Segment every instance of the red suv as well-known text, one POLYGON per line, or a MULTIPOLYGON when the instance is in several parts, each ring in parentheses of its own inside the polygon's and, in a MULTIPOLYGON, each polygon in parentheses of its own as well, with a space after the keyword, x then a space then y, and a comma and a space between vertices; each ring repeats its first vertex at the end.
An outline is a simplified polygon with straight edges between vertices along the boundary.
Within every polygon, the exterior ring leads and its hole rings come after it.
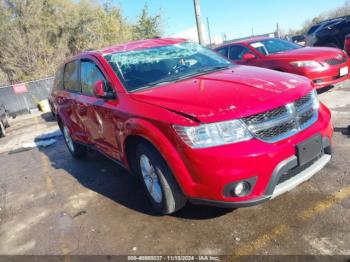
POLYGON ((97 51, 84 52, 67 61, 58 69, 51 97, 58 122, 69 150, 75 158, 85 154, 88 146, 98 150, 140 177, 150 200, 157 211, 163 214, 169 214, 183 207, 187 201, 200 204, 228 207, 239 207, 255 205, 288 191, 309 178, 322 168, 331 159, 331 143, 332 129, 330 112, 318 99, 311 82, 303 77, 260 68, 234 65, 214 52, 194 43, 181 39, 149 39, 111 47, 97 51))
POLYGON ((258 66, 284 72, 293 73, 307 77, 313 81, 316 88, 318 89, 331 86, 343 81, 349 79, 349 68, 350 62, 346 53, 339 49, 327 47, 303 47, 294 43, 275 38, 262 37, 260 38, 253 38, 235 42, 216 48, 215 50, 235 63, 245 65, 258 66))

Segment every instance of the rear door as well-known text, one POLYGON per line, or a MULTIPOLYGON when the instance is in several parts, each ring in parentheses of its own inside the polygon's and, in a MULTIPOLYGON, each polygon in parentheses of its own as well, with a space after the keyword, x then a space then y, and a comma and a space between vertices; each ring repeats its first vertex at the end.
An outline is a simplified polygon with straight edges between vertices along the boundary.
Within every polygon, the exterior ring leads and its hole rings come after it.
MULTIPOLYGON (((82 117, 86 131, 90 139, 90 142, 94 144, 99 150, 113 158, 119 159, 119 150, 116 138, 116 133, 115 126, 118 118, 116 109, 118 106, 117 100, 108 100, 95 97, 93 93, 93 86, 97 81, 102 80, 107 88, 110 88, 110 82, 102 68, 96 59, 90 58, 81 60, 81 82, 83 95, 79 101, 82 107, 86 108, 82 117)), ((106 92, 112 90, 105 90, 106 92)))
POLYGON ((64 90, 61 91, 57 97, 57 103, 59 107, 59 113, 62 119, 69 129, 71 133, 73 139, 83 142, 86 142, 86 135, 84 126, 81 121, 79 117, 77 103, 77 98, 81 95, 80 74, 79 75, 80 67, 80 63, 78 59, 73 61, 69 62, 64 66, 63 81, 63 86, 64 90))

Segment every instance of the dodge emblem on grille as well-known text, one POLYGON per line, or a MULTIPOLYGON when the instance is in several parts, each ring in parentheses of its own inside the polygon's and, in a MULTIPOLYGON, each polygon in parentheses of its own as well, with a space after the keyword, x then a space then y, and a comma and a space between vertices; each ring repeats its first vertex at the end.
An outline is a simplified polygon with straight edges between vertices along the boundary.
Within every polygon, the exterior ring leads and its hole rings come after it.
POLYGON ((338 60, 342 59, 343 56, 340 54, 338 54, 337 57, 338 60))

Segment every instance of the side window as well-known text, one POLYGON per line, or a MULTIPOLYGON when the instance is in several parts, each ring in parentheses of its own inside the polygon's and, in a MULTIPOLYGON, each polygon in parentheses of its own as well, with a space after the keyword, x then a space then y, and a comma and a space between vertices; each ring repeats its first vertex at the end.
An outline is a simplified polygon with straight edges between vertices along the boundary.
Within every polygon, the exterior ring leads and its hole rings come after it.
POLYGON ((74 62, 67 63, 64 70, 64 78, 63 80, 64 84, 64 88, 71 91, 79 92, 81 91, 80 86, 78 74, 79 62, 77 61, 72 61, 74 62))
POLYGON ((243 46, 239 45, 232 45, 231 47, 230 45, 229 55, 229 59, 234 60, 242 60, 243 55, 247 53, 252 53, 249 49, 243 46))
MULTIPOLYGON (((94 62, 90 61, 82 61, 81 64, 81 76, 82 92, 87 95, 93 95, 93 87, 95 83, 99 80, 103 80, 106 84, 107 82, 104 76, 98 67, 94 62)), ((105 90, 107 92, 111 90, 105 90)))
POLYGON ((61 68, 58 68, 56 73, 55 76, 53 86, 53 88, 57 90, 59 89, 63 89, 63 67, 59 67, 61 68))
POLYGON ((223 56, 227 58, 228 56, 228 47, 223 47, 225 48, 218 49, 217 52, 218 53, 223 56))

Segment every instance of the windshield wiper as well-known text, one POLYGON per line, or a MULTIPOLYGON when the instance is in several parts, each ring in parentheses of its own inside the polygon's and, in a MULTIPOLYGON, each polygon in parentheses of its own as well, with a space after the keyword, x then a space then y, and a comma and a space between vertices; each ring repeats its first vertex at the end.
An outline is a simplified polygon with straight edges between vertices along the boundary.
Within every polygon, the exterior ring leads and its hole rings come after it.
POLYGON ((139 88, 137 88, 131 91, 137 91, 145 89, 152 87, 154 87, 165 84, 170 83, 177 82, 175 81, 179 80, 179 77, 169 77, 167 78, 152 82, 139 88))
POLYGON ((219 70, 228 68, 232 66, 233 65, 224 65, 226 66, 222 66, 208 67, 202 68, 197 70, 197 73, 204 73, 213 71, 217 71, 219 70))
POLYGON ((226 66, 222 66, 208 67, 202 68, 188 74, 186 74, 178 76, 179 75, 169 77, 156 81, 150 83, 146 85, 135 89, 131 91, 135 92, 133 91, 138 91, 152 87, 154 87, 165 84, 170 83, 175 83, 181 80, 202 74, 206 74, 205 73, 219 70, 231 67, 233 65, 224 65, 226 66))

